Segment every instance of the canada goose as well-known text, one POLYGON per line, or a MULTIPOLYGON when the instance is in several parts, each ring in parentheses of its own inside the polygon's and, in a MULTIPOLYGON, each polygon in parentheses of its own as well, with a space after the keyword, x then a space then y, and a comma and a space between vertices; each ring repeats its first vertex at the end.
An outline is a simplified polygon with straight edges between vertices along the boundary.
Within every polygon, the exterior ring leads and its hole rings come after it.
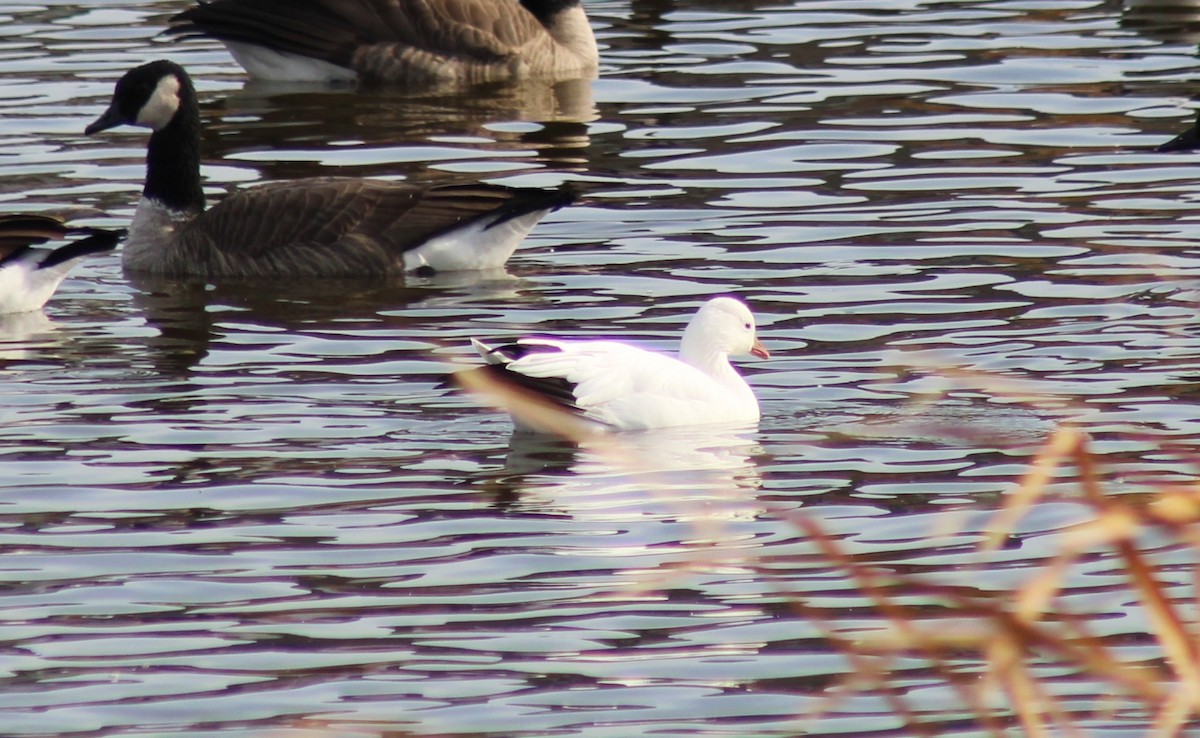
POLYGON ((201 3, 171 18, 169 32, 178 35, 206 35, 220 40, 251 77, 274 80, 307 81, 429 82, 446 81, 467 83, 527 76, 572 77, 595 74, 599 61, 596 41, 580 0, 215 0, 201 3))
POLYGON ((41 215, 14 215, 0 215, 0 314, 19 313, 40 310, 76 263, 85 256, 113 249, 124 232, 92 228, 70 228, 57 218, 41 215), (72 235, 86 236, 56 249, 35 249, 32 245, 62 239, 72 235))
POLYGON ((751 388, 729 362, 729 357, 748 354, 769 359, 769 353, 756 336, 754 316, 744 303, 730 297, 716 297, 705 303, 685 328, 677 357, 612 340, 568 340, 539 337, 520 338, 514 343, 494 347, 472 338, 472 344, 489 365, 480 369, 499 382, 516 387, 603 426, 624 430, 718 423, 754 423, 760 418, 759 405, 751 388))
POLYGON ((128 270, 168 275, 233 276, 353 276, 392 275, 409 271, 429 272, 492 269, 502 266, 528 232, 544 215, 574 200, 573 191, 514 188, 486 184, 421 187, 401 182, 356 178, 314 178, 272 183, 237 191, 206 212, 200 176, 200 116, 194 86, 182 66, 162 59, 130 70, 117 83, 110 107, 84 131, 89 135, 124 124, 150 128, 145 186, 131 224, 121 260, 128 270))
POLYGON ((1155 151, 1160 152, 1190 151, 1200 147, 1200 113, 1197 113, 1197 118, 1195 123, 1190 127, 1172 139, 1156 147, 1155 151))

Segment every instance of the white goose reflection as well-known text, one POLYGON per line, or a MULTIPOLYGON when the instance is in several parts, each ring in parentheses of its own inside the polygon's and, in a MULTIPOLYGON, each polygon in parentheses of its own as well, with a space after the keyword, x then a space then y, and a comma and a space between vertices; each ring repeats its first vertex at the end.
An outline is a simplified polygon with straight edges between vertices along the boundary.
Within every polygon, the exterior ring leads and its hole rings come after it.
POLYGON ((35 343, 39 344, 57 329, 55 325, 41 310, 10 314, 0 314, 0 370, 5 362, 25 360, 31 356, 31 348, 35 343))
POLYGON ((755 501, 763 480, 759 464, 765 453, 753 428, 693 427, 604 435, 578 445, 542 434, 514 432, 503 470, 490 481, 501 505, 562 510, 576 518, 603 521, 656 518, 693 522, 751 519, 762 511, 755 501))

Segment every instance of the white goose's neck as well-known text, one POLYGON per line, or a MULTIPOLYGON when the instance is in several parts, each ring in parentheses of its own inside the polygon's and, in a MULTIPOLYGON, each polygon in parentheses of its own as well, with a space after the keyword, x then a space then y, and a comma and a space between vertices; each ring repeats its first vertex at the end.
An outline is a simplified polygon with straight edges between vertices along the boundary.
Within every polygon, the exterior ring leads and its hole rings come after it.
POLYGON ((697 335, 693 332, 685 331, 684 338, 680 345, 679 359, 711 377, 722 386, 734 406, 741 408, 736 418, 740 422, 758 421, 759 416, 758 403, 752 388, 730 363, 728 352, 714 345, 710 337, 697 335))
POLYGON ((680 345, 679 356, 680 360, 700 370, 731 389, 753 394, 743 377, 730 364, 728 352, 697 326, 691 323, 685 331, 680 345))

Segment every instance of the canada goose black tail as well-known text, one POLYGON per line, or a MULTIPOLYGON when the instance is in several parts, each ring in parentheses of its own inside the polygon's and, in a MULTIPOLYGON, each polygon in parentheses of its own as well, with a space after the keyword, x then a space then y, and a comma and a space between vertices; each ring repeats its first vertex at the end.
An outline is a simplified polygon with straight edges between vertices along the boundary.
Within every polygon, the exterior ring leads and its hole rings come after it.
POLYGON ((33 214, 12 214, 0 216, 0 252, 6 255, 15 250, 35 244, 65 237, 71 230, 59 219, 49 216, 33 214))
POLYGON ((10 214, 0 216, 0 268, 36 257, 31 246, 66 237, 70 230, 60 219, 50 216, 34 214, 10 214))
POLYGON ((0 271, 4 287, 0 292, 0 314, 22 313, 38 310, 44 305, 67 275, 77 260, 89 254, 113 249, 125 232, 91 228, 70 228, 56 218, 37 215, 0 216, 0 271), (50 240, 60 240, 72 235, 85 236, 56 249, 35 249, 33 245, 50 240))
POLYGON ((70 234, 87 234, 85 237, 57 249, 50 254, 39 264, 38 269, 44 269, 51 268, 90 254, 106 252, 115 248, 118 243, 126 234, 126 230, 110 230, 94 228, 71 229, 70 234))
POLYGON ((1167 142, 1156 147, 1155 151, 1160 152, 1189 151, 1200 148, 1200 113, 1198 113, 1196 123, 1182 133, 1167 142))
POLYGON ((26 257, 32 246, 54 240, 60 240, 72 235, 82 235, 86 237, 55 250, 39 263, 38 268, 49 268, 76 258, 113 249, 125 234, 125 230, 114 231, 96 228, 72 228, 56 217, 34 214, 13 214, 0 216, 0 265, 21 260, 26 257))
POLYGON ((535 224, 548 213, 576 200, 577 192, 571 187, 549 190, 530 188, 511 188, 494 185, 443 185, 428 189, 406 214, 406 221, 414 224, 424 222, 428 224, 423 236, 408 243, 403 253, 404 271, 423 273, 501 268, 535 224))
POLYGON ((555 211, 576 201, 580 195, 579 189, 568 183, 554 190, 531 188, 518 190, 506 205, 489 215, 483 230, 489 229, 506 222, 527 215, 540 212, 546 213, 555 211))

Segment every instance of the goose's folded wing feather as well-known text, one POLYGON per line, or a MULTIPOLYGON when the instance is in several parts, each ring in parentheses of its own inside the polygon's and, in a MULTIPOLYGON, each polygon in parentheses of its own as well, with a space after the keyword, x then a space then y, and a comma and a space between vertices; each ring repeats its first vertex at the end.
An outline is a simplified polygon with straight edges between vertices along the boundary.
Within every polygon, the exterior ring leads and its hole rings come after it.
POLYGON ((0 264, 7 260, 17 258, 24 253, 29 246, 64 237, 71 231, 62 221, 54 217, 34 214, 7 214, 0 217, 0 264))
MULTIPOLYGON (((259 45, 278 51, 297 54, 348 66, 359 41, 359 29, 355 25, 338 21, 337 4, 320 2, 302 3, 285 0, 215 0, 211 2, 202 2, 170 18, 169 32, 178 36, 208 35, 221 41, 259 45)), ((372 22, 363 22, 361 28, 378 28, 382 25, 377 18, 372 22)), ((370 7, 364 3, 345 3, 347 10, 370 7)))
POLYGON ((544 379, 559 378, 573 386, 574 405, 587 416, 606 424, 624 428, 647 427, 723 420, 732 399, 722 385, 693 367, 672 357, 619 342, 603 341, 562 342, 549 339, 524 339, 520 342, 552 347, 557 350, 531 352, 506 366, 508 370, 530 377, 544 379))
POLYGON ((528 212, 536 208, 529 202, 537 198, 523 190, 487 185, 448 185, 424 189, 403 183, 351 178, 325 178, 253 187, 232 194, 184 228, 179 237, 181 252, 194 262, 212 263, 215 271, 226 261, 240 265, 240 271, 270 271, 275 264, 284 264, 291 273, 305 273, 304 264, 311 264, 314 274, 336 274, 340 263, 348 274, 394 269, 404 252, 454 228, 480 218, 502 218, 519 211, 528 212), (305 217, 289 217, 297 212, 305 217))
POLYGON ((263 45, 276 50, 318 58, 349 68, 355 67, 355 54, 372 45, 393 45, 487 62, 500 61, 543 35, 545 30, 533 15, 515 0, 303 0, 217 0, 188 9, 171 19, 173 33, 184 35, 203 33, 222 40, 263 45))
POLYGON ((449 0, 409 2, 402 0, 388 0, 387 4, 396 10, 404 9, 391 15, 399 21, 393 28, 401 42, 431 51, 454 50, 455 54, 486 62, 499 61, 519 53, 523 49, 547 36, 545 27, 516 0, 449 0))
POLYGON ((124 230, 114 231, 96 228, 67 226, 63 221, 55 217, 35 214, 0 215, 0 267, 23 261, 37 262, 42 269, 49 269, 90 254, 111 250, 125 234, 124 230), (85 237, 53 250, 34 250, 31 246, 53 240, 61 240, 73 235, 85 237))

